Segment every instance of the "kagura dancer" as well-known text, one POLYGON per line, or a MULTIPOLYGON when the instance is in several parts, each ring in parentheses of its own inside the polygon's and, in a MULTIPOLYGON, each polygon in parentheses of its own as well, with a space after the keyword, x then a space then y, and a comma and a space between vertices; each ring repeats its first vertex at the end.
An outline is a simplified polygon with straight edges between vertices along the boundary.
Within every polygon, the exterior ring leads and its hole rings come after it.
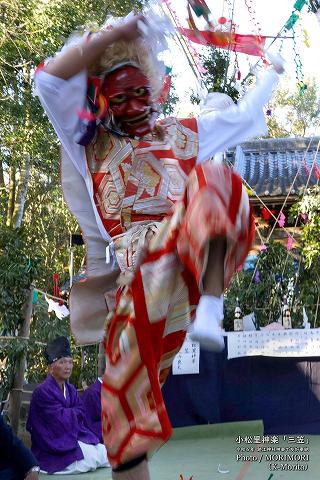
POLYGON ((36 73, 36 91, 62 143, 62 181, 65 198, 80 224, 87 246, 88 281, 74 287, 71 297, 71 321, 75 337, 81 342, 98 341, 102 322, 106 315, 105 300, 109 306, 105 334, 106 364, 102 392, 102 418, 104 438, 113 472, 113 479, 149 479, 147 457, 171 436, 171 428, 162 396, 161 390, 175 355, 179 351, 187 331, 205 347, 220 351, 224 346, 221 325, 223 317, 223 292, 237 268, 245 259, 254 236, 254 225, 247 196, 239 176, 227 167, 207 160, 215 153, 267 132, 263 107, 269 99, 278 77, 274 68, 265 71, 252 90, 236 105, 195 118, 157 120, 157 101, 161 95, 164 72, 153 47, 153 30, 143 17, 137 16, 129 20, 121 19, 96 34, 86 35, 81 40, 69 45, 36 73), (117 287, 116 306, 111 306, 111 290, 117 287), (107 245, 107 260, 104 253, 107 245))

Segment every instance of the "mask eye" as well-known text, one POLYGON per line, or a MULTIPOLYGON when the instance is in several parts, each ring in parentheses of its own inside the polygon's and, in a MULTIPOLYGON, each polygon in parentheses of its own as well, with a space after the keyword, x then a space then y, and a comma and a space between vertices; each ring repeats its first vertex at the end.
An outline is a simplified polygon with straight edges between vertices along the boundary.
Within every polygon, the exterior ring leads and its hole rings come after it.
POLYGON ((112 98, 109 98, 109 103, 114 104, 120 104, 124 103, 127 99, 126 95, 122 94, 118 94, 120 95, 113 96, 112 98))
POLYGON ((137 88, 134 92, 134 95, 137 97, 144 96, 149 93, 147 88, 145 87, 139 87, 141 88, 137 88))

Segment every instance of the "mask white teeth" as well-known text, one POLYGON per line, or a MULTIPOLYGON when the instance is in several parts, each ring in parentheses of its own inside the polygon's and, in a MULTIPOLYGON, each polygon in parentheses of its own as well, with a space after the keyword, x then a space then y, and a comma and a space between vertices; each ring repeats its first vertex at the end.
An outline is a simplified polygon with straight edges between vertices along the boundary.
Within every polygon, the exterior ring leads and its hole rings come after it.
POLYGON ((150 114, 149 113, 139 118, 138 116, 136 119, 129 121, 125 121, 124 123, 130 126, 133 126, 138 125, 138 124, 143 122, 149 118, 150 114))

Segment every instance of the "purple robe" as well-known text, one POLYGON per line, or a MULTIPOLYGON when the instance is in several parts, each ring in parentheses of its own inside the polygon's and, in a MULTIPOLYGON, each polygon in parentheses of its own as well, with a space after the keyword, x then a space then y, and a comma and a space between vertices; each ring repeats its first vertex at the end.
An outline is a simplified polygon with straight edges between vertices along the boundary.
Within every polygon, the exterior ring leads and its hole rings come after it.
POLYGON ((85 411, 86 415, 87 424, 90 429, 99 439, 100 443, 103 443, 102 431, 101 416, 101 383, 98 378, 95 383, 91 385, 85 390, 80 397, 84 406, 85 411))
POLYGON ((83 454, 78 442, 79 440, 85 443, 95 445, 99 443, 99 439, 87 426, 82 403, 74 386, 69 383, 65 383, 66 399, 58 384, 52 376, 48 375, 47 379, 34 390, 30 404, 29 414, 27 422, 27 430, 31 433, 32 446, 32 450, 42 470, 52 473, 62 470, 75 461, 83 459, 83 454))

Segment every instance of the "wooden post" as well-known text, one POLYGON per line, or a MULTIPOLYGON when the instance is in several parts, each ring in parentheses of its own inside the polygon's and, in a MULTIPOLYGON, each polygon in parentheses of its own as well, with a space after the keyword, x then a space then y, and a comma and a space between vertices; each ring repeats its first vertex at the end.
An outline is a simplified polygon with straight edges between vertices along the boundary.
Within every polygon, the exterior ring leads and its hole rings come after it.
POLYGON ((105 371, 105 352, 102 341, 99 345, 98 358, 98 375, 99 377, 103 376, 103 375, 105 371))
MULTIPOLYGON (((10 394, 9 409, 9 415, 11 427, 16 434, 18 434, 22 396, 27 355, 25 352, 17 363, 13 384, 10 394)), ((29 338, 30 332, 30 326, 32 315, 34 286, 31 285, 28 297, 23 308, 23 315, 24 319, 17 338, 29 338)))

